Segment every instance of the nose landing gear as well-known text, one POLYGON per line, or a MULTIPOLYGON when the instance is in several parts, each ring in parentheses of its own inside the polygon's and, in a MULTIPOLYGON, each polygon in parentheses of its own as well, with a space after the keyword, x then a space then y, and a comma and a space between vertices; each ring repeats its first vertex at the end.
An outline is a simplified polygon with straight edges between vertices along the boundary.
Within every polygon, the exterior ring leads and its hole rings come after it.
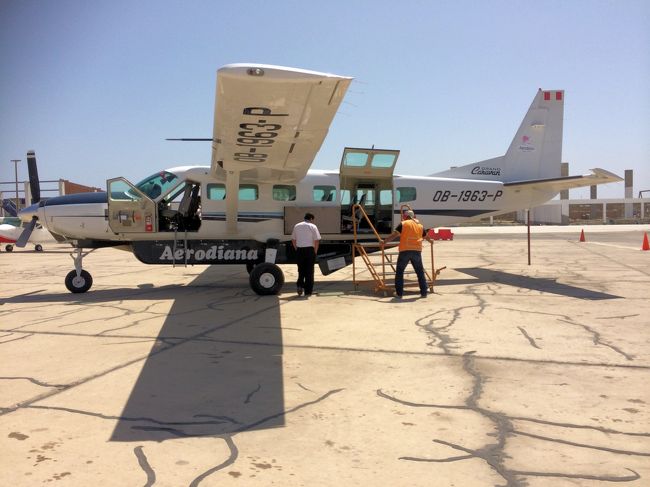
POLYGON ((82 269, 82 261, 85 256, 93 252, 96 248, 84 253, 82 248, 77 248, 76 252, 70 254, 74 262, 75 270, 70 271, 65 278, 65 285, 68 290, 73 293, 84 293, 91 288, 93 281, 92 277, 90 273, 82 269))

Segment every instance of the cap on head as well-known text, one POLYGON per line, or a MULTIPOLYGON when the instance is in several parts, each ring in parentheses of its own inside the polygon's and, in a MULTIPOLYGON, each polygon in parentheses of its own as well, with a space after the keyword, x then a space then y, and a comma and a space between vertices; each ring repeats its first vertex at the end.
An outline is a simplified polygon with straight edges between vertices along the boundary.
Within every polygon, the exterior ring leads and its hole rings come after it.
POLYGON ((415 217, 415 215, 413 211, 411 210, 407 210, 405 213, 405 215, 409 218, 414 219, 415 217))

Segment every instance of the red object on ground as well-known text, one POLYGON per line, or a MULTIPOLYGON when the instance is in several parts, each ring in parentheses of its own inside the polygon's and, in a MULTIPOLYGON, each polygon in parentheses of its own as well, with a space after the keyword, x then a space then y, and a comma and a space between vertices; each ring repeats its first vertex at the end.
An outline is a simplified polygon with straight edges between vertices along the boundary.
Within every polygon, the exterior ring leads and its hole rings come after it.
POLYGON ((650 246, 648 238, 647 232, 645 232, 643 241, 642 248, 643 251, 647 251, 650 250, 650 246))
POLYGON ((454 235, 450 229, 439 229, 437 233, 434 229, 430 229, 428 232, 429 239, 430 238, 434 240, 453 240, 453 235, 454 235))
POLYGON ((585 239, 584 230, 581 230, 581 234, 580 237, 579 242, 585 242, 585 239))

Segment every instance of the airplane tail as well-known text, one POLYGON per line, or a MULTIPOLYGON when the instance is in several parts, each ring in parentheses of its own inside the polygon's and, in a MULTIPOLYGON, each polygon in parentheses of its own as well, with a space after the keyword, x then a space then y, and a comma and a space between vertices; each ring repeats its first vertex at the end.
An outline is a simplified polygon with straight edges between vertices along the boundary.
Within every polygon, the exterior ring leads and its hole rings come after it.
POLYGON ((495 180, 507 182, 555 178, 560 176, 561 172, 564 96, 564 91, 560 90, 545 91, 540 89, 537 93, 505 155, 452 169, 430 175, 436 177, 451 177, 455 178, 495 180))

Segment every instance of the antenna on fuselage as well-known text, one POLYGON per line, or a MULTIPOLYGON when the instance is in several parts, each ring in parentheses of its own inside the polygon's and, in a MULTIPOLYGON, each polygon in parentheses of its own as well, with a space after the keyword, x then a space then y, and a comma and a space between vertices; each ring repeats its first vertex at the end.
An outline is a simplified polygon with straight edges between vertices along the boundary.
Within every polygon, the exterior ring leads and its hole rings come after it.
POLYGON ((211 138, 167 138, 164 140, 171 141, 212 141, 215 139, 211 138))

